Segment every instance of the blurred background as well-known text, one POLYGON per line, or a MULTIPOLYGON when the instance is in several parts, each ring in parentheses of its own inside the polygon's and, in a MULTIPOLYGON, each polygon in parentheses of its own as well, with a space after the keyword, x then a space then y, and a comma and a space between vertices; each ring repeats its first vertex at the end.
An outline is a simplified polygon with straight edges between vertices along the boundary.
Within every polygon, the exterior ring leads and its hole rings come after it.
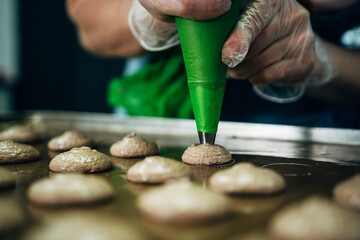
MULTIPOLYGON (((122 76, 125 60, 120 58, 108 59, 102 59, 94 56, 82 49, 77 38, 75 27, 70 21, 66 13, 64 0, 51 1, 41 0, 0 0, 0 114, 20 110, 55 110, 97 112, 113 112, 107 101, 107 89, 111 78, 122 76)), ((240 94, 225 94, 221 120, 264 123, 270 123, 308 126, 360 128, 360 113, 358 96, 354 96, 354 101, 347 105, 339 105, 310 96, 305 96, 300 100, 294 103, 281 105, 261 99, 253 92, 251 84, 247 81, 229 80, 227 84, 227 91, 233 89, 250 89, 240 94), (311 116, 301 117, 304 112, 311 116)), ((311 20, 313 27, 321 37, 331 42, 349 47, 345 30, 352 29, 360 20, 360 2, 356 6, 324 16, 320 15, 311 20)), ((122 114, 123 108, 115 109, 117 114, 122 114)), ((359 27, 355 38, 359 42, 359 27)))
POLYGON ((5 113, 12 110, 35 109, 69 110, 74 111, 107 112, 112 112, 106 101, 106 91, 108 82, 112 77, 121 75, 124 63, 123 59, 100 59, 91 55, 83 50, 78 42, 74 26, 68 18, 65 9, 65 1, 59 1, 35 0, 31 1, 23 0, 0 0, 0 113, 5 113))

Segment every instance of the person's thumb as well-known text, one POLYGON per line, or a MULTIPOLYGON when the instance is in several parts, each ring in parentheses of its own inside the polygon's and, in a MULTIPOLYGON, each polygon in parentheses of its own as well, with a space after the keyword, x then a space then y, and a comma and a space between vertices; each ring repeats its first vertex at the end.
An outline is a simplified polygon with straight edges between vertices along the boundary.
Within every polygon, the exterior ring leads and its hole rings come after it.
POLYGON ((250 46, 253 41, 262 31, 269 23, 274 17, 278 11, 279 4, 280 0, 257 0, 248 5, 247 9, 241 16, 233 31, 225 43, 222 50, 222 60, 228 67, 233 68, 243 61, 247 54, 249 50, 250 46))

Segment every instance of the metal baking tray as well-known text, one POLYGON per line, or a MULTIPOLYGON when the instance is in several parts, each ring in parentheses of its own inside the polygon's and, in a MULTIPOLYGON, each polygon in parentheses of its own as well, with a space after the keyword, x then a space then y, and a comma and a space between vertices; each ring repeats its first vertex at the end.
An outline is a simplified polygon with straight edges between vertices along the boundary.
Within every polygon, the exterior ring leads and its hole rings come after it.
MULTIPOLYGON (((100 214, 107 213, 122 218, 140 230, 150 239, 224 239, 254 231, 265 231, 271 215, 286 204, 310 195, 318 194, 331 197, 332 189, 336 183, 351 176, 360 171, 360 130, 317 128, 307 128, 288 126, 227 122, 220 123, 216 142, 226 147, 233 155, 235 162, 252 162, 259 166, 276 170, 286 178, 287 190, 279 194, 259 197, 253 196, 229 196, 235 214, 230 218, 207 224, 190 226, 172 226, 156 224, 140 217, 135 207, 136 195, 155 186, 129 183, 125 179, 126 170, 138 160, 113 158, 114 168, 110 171, 98 174, 108 178, 116 190, 116 196, 114 200, 104 204, 58 209, 43 208, 30 205, 26 199, 26 190, 30 183, 37 179, 53 174, 48 170, 48 165, 54 153, 47 151, 47 139, 70 129, 76 129, 84 132, 95 140, 97 149, 108 155, 110 145, 129 133, 134 132, 140 136, 156 141, 161 147, 161 155, 181 160, 181 156, 186 147, 198 141, 195 122, 191 120, 167 119, 117 116, 110 114, 105 114, 47 111, 49 112, 26 112, 19 114, 0 116, 0 130, 12 125, 25 122, 34 126, 44 135, 44 141, 33 144, 41 153, 41 160, 24 164, 1 165, 16 174, 17 182, 15 188, 0 192, 0 201, 6 199, 20 203, 27 219, 23 225, 6 234, 2 239, 15 239, 47 217, 63 212, 79 211, 100 214)), ((228 164, 219 166, 191 166, 194 176, 194 181, 207 188, 207 180, 214 172, 232 166, 228 164)))

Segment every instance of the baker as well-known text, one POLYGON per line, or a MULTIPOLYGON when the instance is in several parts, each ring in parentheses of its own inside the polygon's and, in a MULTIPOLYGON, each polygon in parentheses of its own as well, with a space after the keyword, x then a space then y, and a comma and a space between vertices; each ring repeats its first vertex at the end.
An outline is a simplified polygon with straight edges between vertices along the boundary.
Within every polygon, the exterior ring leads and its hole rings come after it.
MULTIPOLYGON (((330 0, 325 1, 265 0, 243 1, 243 10, 235 27, 222 48, 222 62, 228 66, 228 76, 234 79, 249 79, 249 82, 228 80, 222 112, 222 120, 330 127, 360 127, 359 113, 360 79, 358 68, 360 64, 360 53, 341 48, 339 38, 343 32, 359 24, 360 2, 353 0, 340 1, 330 0), (327 12, 336 17, 336 26, 327 12), (258 97, 250 90, 254 87, 256 93, 268 101, 258 97), (327 31, 330 25, 332 31, 327 31)), ((145 115, 171 117, 191 117, 192 112, 181 53, 176 47, 179 43, 174 16, 198 20, 212 19, 223 15, 229 10, 232 4, 230 0, 217 1, 213 0, 194 1, 190 0, 147 0, 131 1, 119 0, 95 1, 67 0, 68 14, 77 27, 80 41, 84 48, 97 55, 108 57, 116 56, 130 58, 137 56, 145 56, 139 61, 146 62, 138 72, 120 79, 113 79, 109 88, 109 102, 114 106, 121 106, 129 115, 145 115), (145 49, 163 51, 159 53, 148 54, 145 49)), ((353 48, 359 47, 356 42, 348 39, 344 36, 342 43, 353 48)))

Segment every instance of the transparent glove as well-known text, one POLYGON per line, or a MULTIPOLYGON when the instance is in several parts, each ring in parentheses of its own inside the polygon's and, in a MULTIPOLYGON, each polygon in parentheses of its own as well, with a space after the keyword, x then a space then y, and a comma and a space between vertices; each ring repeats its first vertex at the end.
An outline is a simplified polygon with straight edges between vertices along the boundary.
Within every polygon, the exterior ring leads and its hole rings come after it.
POLYGON ((187 18, 200 20, 214 18, 219 16, 226 12, 231 7, 231 0, 149 0, 135 0, 129 13, 128 20, 129 26, 132 32, 143 48, 150 51, 159 51, 167 49, 179 44, 179 38, 177 32, 177 28, 174 22, 174 16, 178 16, 187 18))
POLYGON ((128 17, 128 23, 131 30, 133 34, 143 48, 149 51, 159 51, 167 49, 179 44, 180 43, 177 31, 176 23, 170 23, 161 21, 157 19, 148 12, 138 1, 139 0, 134 0, 133 4, 130 10, 128 17))
POLYGON ((337 72, 325 48, 321 45, 321 40, 317 37, 315 42, 315 36, 312 30, 308 11, 304 8, 295 0, 255 0, 249 4, 247 10, 243 13, 238 22, 236 27, 224 45, 223 50, 223 62, 229 66, 229 75, 234 78, 246 79, 247 78, 253 83, 255 92, 262 97, 268 100, 280 103, 290 102, 298 100, 303 94, 307 85, 319 85, 324 84, 336 77, 337 72))

